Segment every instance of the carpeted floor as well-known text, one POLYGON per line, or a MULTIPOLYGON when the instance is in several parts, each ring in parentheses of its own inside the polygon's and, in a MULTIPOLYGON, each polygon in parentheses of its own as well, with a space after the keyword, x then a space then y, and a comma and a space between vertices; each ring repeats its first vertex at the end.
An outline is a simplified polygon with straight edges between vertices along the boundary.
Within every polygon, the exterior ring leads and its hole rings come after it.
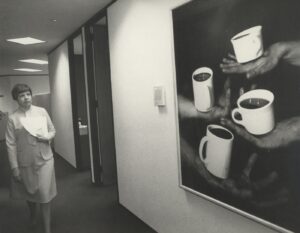
MULTIPOLYGON (((78 172, 59 157, 55 157, 55 164, 58 192, 58 196, 52 201, 52 232, 55 233, 151 233, 156 232, 149 227, 126 209, 118 204, 117 193, 117 189, 116 185, 108 186, 96 186, 90 183, 90 172, 78 172)), ((32 233, 28 228, 28 212, 27 207, 24 201, 9 200, 9 192, 7 186, 8 175, 4 165, 8 161, 2 156, 5 154, 1 142, 0 144, 0 177, 0 233, 32 233)), ((42 227, 40 223, 36 232, 41 232, 42 227)))

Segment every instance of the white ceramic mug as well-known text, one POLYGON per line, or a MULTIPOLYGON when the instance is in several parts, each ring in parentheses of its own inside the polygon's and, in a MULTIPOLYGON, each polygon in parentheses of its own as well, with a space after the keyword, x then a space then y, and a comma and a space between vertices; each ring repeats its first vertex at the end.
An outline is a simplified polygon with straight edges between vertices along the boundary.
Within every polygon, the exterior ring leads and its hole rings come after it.
POLYGON ((195 70, 192 75, 193 90, 194 96, 194 101, 195 107, 198 111, 202 112, 206 112, 210 110, 213 107, 214 103, 213 79, 213 72, 210 68, 206 67, 202 67, 195 70))
POLYGON ((274 112, 273 107, 274 97, 273 93, 267 90, 261 89, 256 89, 258 90, 253 90, 245 93, 238 98, 237 102, 238 108, 235 108, 232 112, 232 118, 234 122, 241 125, 245 127, 248 132, 255 135, 261 135, 265 134, 269 132, 273 129, 275 125, 274 112), (236 118, 237 114, 240 114, 241 120, 236 118))
POLYGON ((210 173, 217 177, 224 179, 228 177, 231 159, 232 146, 234 138, 234 135, 227 129, 221 126, 212 124, 207 126, 207 134, 201 139, 199 147, 199 154, 200 158, 203 162, 210 173), (204 157, 203 151, 205 143, 207 145, 206 150, 206 154, 204 157))
POLYGON ((236 58, 239 63, 243 63, 248 62, 255 59, 259 57, 263 54, 262 30, 262 26, 255 26, 243 31, 232 37, 231 42, 232 43, 236 58))

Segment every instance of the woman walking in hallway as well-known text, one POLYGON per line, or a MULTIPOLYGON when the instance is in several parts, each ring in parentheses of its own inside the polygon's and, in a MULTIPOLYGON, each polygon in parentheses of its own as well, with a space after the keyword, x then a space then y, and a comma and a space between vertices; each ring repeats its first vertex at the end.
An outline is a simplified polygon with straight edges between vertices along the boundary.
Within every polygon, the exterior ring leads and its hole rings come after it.
POLYGON ((8 156, 12 174, 10 195, 14 199, 21 199, 26 200, 29 208, 30 216, 30 223, 31 227, 36 227, 38 220, 38 209, 40 205, 42 215, 44 232, 51 233, 51 211, 50 206, 51 200, 57 195, 54 167, 54 162, 53 155, 50 144, 55 135, 55 129, 49 116, 45 109, 32 105, 32 91, 30 87, 25 84, 16 84, 11 91, 13 99, 17 102, 19 106, 17 110, 9 116, 6 133, 6 141, 8 156))

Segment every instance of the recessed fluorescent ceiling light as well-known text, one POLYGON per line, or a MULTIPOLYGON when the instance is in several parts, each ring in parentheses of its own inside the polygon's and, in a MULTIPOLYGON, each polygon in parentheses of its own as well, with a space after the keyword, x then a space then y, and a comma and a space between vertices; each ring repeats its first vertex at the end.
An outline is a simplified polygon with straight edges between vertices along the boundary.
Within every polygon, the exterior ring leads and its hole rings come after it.
POLYGON ((22 59, 24 60, 19 60, 19 61, 28 63, 41 64, 48 64, 48 62, 43 60, 33 59, 22 59))
POLYGON ((13 70, 19 71, 32 72, 38 72, 43 70, 34 69, 26 68, 17 68, 19 69, 15 69, 13 70))
POLYGON ((26 38, 19 38, 11 39, 7 39, 7 41, 21 44, 25 45, 34 44, 40 43, 44 43, 46 41, 39 40, 34 38, 28 37, 24 37, 26 38))

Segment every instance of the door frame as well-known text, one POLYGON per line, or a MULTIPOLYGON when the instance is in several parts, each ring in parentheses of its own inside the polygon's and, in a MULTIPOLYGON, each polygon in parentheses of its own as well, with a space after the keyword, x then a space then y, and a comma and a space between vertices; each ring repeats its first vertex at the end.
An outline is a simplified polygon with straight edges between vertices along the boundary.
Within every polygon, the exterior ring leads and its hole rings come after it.
POLYGON ((97 111, 98 105, 95 86, 93 57, 92 36, 91 32, 89 31, 89 27, 85 26, 82 30, 84 49, 84 57, 85 77, 87 93, 88 122, 90 141, 91 160, 92 166, 92 182, 96 184, 102 184, 102 170, 100 158, 100 147, 98 131, 99 126, 98 123, 97 111))
POLYGON ((67 41, 68 47, 69 67, 70 84, 71 98, 72 114, 73 120, 74 140, 75 152, 76 168, 81 171, 81 162, 80 153, 81 149, 80 144, 78 122, 78 113, 77 102, 76 83, 74 79, 75 75, 74 74, 74 65, 75 67, 74 60, 74 50, 73 39, 80 35, 82 31, 78 30, 72 34, 68 39, 67 41))
MULTIPOLYGON (((93 26, 100 20, 104 18, 107 20, 106 27, 107 39, 107 43, 109 43, 108 32, 108 25, 107 8, 105 8, 96 15, 89 20, 85 25, 82 30, 84 31, 83 35, 84 35, 86 62, 88 95, 89 104, 90 108, 89 110, 91 126, 90 125, 91 133, 91 138, 93 154, 93 159, 95 171, 94 171, 96 178, 95 182, 105 183, 103 173, 103 164, 101 160, 101 141, 102 136, 100 134, 101 122, 98 122, 99 117, 98 116, 100 109, 99 102, 101 105, 101 100, 102 99, 98 100, 97 93, 99 91, 96 84, 96 73, 95 69, 94 46, 94 37, 93 26)), ((112 156, 116 157, 115 144, 114 128, 113 115, 113 105, 112 100, 111 91, 110 89, 111 108, 111 122, 108 124, 111 124, 112 128, 113 152, 112 156)), ((111 77, 110 62, 108 57, 108 76, 111 77)), ((117 169, 115 172, 117 178, 117 169)), ((109 47, 108 49, 108 55, 109 57, 109 47)), ((110 86, 111 89, 111 83, 110 86)))

